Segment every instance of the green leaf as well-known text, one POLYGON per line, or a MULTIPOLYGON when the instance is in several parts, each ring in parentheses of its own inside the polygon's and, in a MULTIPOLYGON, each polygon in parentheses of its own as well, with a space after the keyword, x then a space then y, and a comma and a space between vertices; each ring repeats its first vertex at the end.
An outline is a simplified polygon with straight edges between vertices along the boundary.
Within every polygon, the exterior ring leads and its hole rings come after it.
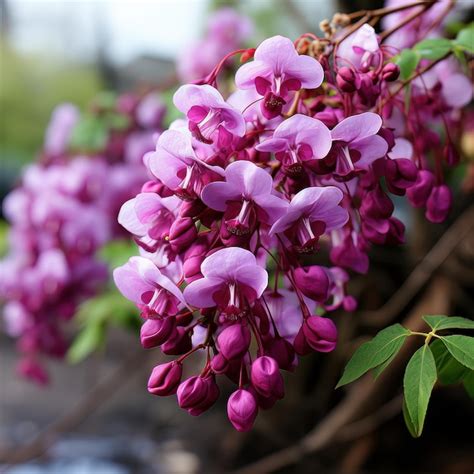
POLYGON ((378 366, 373 369, 373 373, 374 379, 377 379, 386 368, 387 368, 397 355, 398 351, 396 351, 387 360, 378 366))
POLYGON ((416 438, 417 436, 415 427, 412 420, 411 419, 409 414, 408 411, 405 400, 403 402, 403 415, 406 426, 412 437, 416 438))
POLYGON ((401 53, 394 58, 395 62, 400 68, 400 77, 402 80, 406 80, 412 75, 416 68, 420 60, 420 56, 411 49, 403 49, 401 53))
POLYGON ((428 325, 434 330, 453 329, 474 329, 474 321, 461 317, 435 316, 427 315, 422 317, 428 325))
POLYGON ((455 45, 462 47, 466 51, 474 55, 474 23, 472 23, 460 31, 454 41, 455 45))
POLYGON ((441 340, 437 339, 431 343, 430 348, 434 356, 438 375, 438 379, 442 384, 447 385, 454 384, 460 382, 469 370, 457 361, 449 352, 441 340))
POLYGON ((108 135, 107 127, 99 117, 91 116, 84 116, 77 124, 74 128, 72 134, 70 141, 70 147, 73 149, 89 151, 95 151, 102 150, 106 143, 108 135))
POLYGON ((361 376, 369 370, 381 365, 398 352, 410 332, 398 323, 383 329, 370 341, 361 345, 354 354, 346 366, 343 374, 336 387, 337 388, 353 381, 361 376))
POLYGON ((415 437, 419 437, 422 432, 427 409, 432 390, 435 383, 437 375, 435 362, 433 354, 428 346, 425 343, 421 348, 416 351, 408 363, 405 372, 403 384, 404 386, 404 394, 407 414, 413 425, 413 433, 415 437))
POLYGON ((470 370, 464 377, 463 381, 463 385, 466 391, 471 398, 474 399, 474 370, 470 370))
POLYGON ((77 335, 69 349, 67 355, 68 361, 73 364, 80 362, 103 345, 105 338, 105 324, 89 324, 77 335))
POLYGON ((437 60, 441 58, 447 54, 452 50, 453 46, 452 41, 445 38, 434 38, 432 39, 426 39, 420 42, 414 46, 413 51, 418 54, 421 58, 432 60, 437 60))
POLYGON ((466 336, 460 335, 452 335, 450 336, 445 336, 441 337, 441 339, 452 356, 463 365, 471 369, 474 369, 474 338, 466 336))

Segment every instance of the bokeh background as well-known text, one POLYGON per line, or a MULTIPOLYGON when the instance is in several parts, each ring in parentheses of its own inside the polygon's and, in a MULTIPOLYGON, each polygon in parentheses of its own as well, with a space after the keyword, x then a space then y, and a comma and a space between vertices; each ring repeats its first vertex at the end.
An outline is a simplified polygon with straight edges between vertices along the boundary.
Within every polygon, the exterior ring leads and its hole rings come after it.
MULTIPOLYGON (((339 353, 322 361, 317 355, 304 362, 298 374, 292 377, 287 396, 272 412, 263 414, 254 432, 245 436, 234 431, 226 421, 224 402, 196 420, 177 408, 174 397, 158 399, 148 394, 145 388, 149 371, 158 361, 158 353, 141 351, 138 337, 122 329, 111 328, 106 347, 77 366, 51 362, 52 384, 44 389, 14 377, 14 342, 0 333, 0 454, 8 453, 17 443, 26 444, 53 425, 45 435, 52 447, 39 459, 21 461, 8 471, 17 474, 96 474, 225 472, 294 443, 342 397, 332 390, 345 354, 339 353)), ((85 107, 100 91, 140 90, 147 87, 177 84, 175 62, 186 46, 200 38, 209 14, 218 7, 230 4, 252 19, 256 27, 251 45, 276 33, 294 38, 306 31, 316 31, 318 23, 338 11, 352 11, 364 6, 377 7, 382 2, 339 2, 328 0, 253 0, 226 2, 199 0, 0 0, 0 200, 15 185, 23 165, 34 160, 43 140, 44 131, 55 104, 66 101, 85 107)), ((423 439, 415 441, 406 432, 401 415, 388 409, 381 428, 374 432, 361 426, 342 434, 336 444, 309 456, 301 456, 297 463, 284 471, 305 473, 396 472, 427 472, 460 473, 473 471, 472 444, 472 407, 462 389, 451 388, 434 392, 423 439)), ((382 305, 446 230, 423 223, 416 214, 410 217, 412 232, 407 249, 376 252, 373 274, 355 281, 355 290, 375 308, 382 305)), ((472 234, 440 268, 426 270, 437 274, 419 288, 418 310, 436 303, 447 313, 472 311, 472 273, 473 243, 472 234)), ((471 202, 469 196, 461 195, 447 229, 471 202)), ((5 223, 1 221, 0 256, 5 250, 5 223)), ((353 331, 354 324, 342 321, 350 315, 340 315, 344 330, 353 331)), ((460 184, 467 169, 463 166, 455 180, 460 184)), ((386 383, 395 390, 400 378, 386 383)), ((371 332, 370 317, 365 326, 371 332)))

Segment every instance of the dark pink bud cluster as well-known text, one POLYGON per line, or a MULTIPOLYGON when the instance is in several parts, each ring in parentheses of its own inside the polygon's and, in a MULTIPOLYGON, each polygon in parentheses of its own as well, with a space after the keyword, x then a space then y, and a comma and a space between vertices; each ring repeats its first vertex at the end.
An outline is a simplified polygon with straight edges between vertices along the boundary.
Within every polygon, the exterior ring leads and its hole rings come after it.
MULTIPOLYGON (((39 383, 47 383, 48 375, 42 360, 43 356, 63 357, 70 342, 63 332, 63 327, 74 315, 79 304, 97 293, 108 279, 108 268, 97 255, 97 251, 112 239, 123 237, 124 231, 116 222, 118 212, 122 203, 138 192, 146 179, 146 171, 141 162, 143 154, 154 147, 154 134, 160 131, 165 109, 158 95, 150 94, 141 98, 130 94, 117 97, 115 104, 104 106, 98 98, 93 104, 91 114, 97 122, 104 121, 104 143, 88 143, 83 123, 90 118, 68 103, 56 108, 47 130, 40 163, 28 166, 24 171, 21 184, 6 197, 3 208, 5 215, 11 224, 10 237, 10 253, 0 263, 0 298, 6 302, 4 310, 5 326, 8 334, 18 339, 18 349, 23 355, 17 369, 20 374, 39 383), (111 125, 113 117, 118 126, 111 125)), ((168 323, 162 327, 150 325, 142 329, 142 336, 148 346, 168 339, 171 329, 168 323)), ((178 232, 176 241, 187 237, 178 232)))
POLYGON ((455 158, 432 145, 442 142, 442 134, 424 130, 427 121, 443 124, 455 119, 465 101, 455 106, 443 97, 431 98, 432 92, 415 88, 416 110, 404 110, 405 91, 399 78, 399 69, 392 60, 395 53, 380 38, 368 23, 348 34, 343 29, 316 54, 298 46, 306 39, 317 42, 314 35, 304 35, 295 43, 279 35, 265 40, 255 49, 244 51, 246 61, 235 74, 235 91, 226 98, 216 80, 230 53, 198 84, 183 85, 175 94, 173 103, 184 114, 159 136, 155 151, 146 154, 144 160, 155 181, 122 206, 118 221, 134 236, 142 253, 114 271, 115 281, 122 293, 137 304, 145 321, 141 335, 143 347, 160 346, 163 353, 175 356, 173 361, 155 367, 149 382, 149 392, 160 395, 176 394, 179 405, 194 416, 210 408, 220 395, 216 379, 227 376, 237 387, 228 399, 227 412, 232 425, 241 432, 251 429, 259 410, 271 408, 285 394, 284 371, 293 371, 300 357, 315 351, 326 353, 335 349, 339 334, 331 316, 335 310, 354 311, 358 302, 346 292, 351 272, 366 273, 369 267, 368 253, 372 245, 392 245, 404 242, 405 224, 395 216, 394 196, 406 196, 417 207, 425 207, 428 219, 437 223, 445 219, 451 203, 451 195, 443 180, 443 164, 453 165, 455 158), (184 362, 190 357, 200 357, 201 372, 181 381, 184 362), (318 252, 327 265, 317 265, 314 257, 318 252), (437 108, 425 96, 438 101, 437 108))

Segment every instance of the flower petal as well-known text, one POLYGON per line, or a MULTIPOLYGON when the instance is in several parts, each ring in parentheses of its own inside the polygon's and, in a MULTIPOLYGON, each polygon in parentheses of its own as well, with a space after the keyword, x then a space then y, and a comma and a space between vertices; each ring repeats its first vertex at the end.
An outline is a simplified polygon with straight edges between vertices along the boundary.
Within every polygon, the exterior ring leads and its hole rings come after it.
POLYGON ((346 142, 350 142, 374 135, 379 131, 382 125, 382 120, 379 115, 371 112, 365 112, 365 113, 354 115, 347 118, 334 127, 335 128, 331 131, 332 139, 346 142))

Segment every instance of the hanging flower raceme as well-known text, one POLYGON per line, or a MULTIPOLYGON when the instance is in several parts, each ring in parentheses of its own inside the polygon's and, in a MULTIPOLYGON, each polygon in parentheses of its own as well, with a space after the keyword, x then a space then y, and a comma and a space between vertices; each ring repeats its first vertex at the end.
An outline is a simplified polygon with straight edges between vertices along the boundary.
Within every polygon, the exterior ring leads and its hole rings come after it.
POLYGON ((391 195, 406 196, 415 207, 426 207, 427 218, 436 223, 446 218, 452 198, 435 151, 435 167, 430 162, 427 144, 437 133, 422 131, 426 117, 439 122, 441 110, 453 118, 460 115, 459 105, 445 100, 436 112, 430 103, 404 114, 405 92, 398 79, 399 69, 392 61, 395 53, 369 24, 359 28, 335 31, 323 39, 304 34, 295 44, 278 35, 243 53, 243 64, 235 75, 236 90, 227 100, 216 79, 225 62, 221 62, 201 85, 183 85, 174 96, 175 106, 185 115, 160 136, 156 149, 144 158, 156 182, 123 206, 119 220, 136 238, 143 254, 115 271, 115 280, 122 293, 137 304, 144 320, 140 338, 145 348, 160 346, 163 353, 175 356, 174 360, 155 366, 148 383, 149 392, 162 396, 176 394, 179 406, 196 416, 210 408, 219 397, 218 378, 227 376, 237 387, 228 399, 227 414, 235 429, 245 431, 251 429, 259 410, 268 409, 285 395, 283 371, 295 371, 300 357, 312 352, 330 352, 337 346, 338 332, 331 314, 337 310, 354 311, 358 302, 348 292, 351 272, 366 273, 370 267, 368 253, 372 245, 390 245, 403 243, 405 225, 393 215, 395 208, 391 195), (188 358, 201 353, 202 371, 183 379, 183 366, 188 358), (312 261, 318 252, 327 266, 312 261))
MULTIPOLYGON (((64 357, 70 342, 63 332, 63 327, 74 315, 80 303, 94 296, 108 281, 108 268, 96 252, 113 239, 125 237, 124 229, 116 223, 119 210, 123 203, 137 194, 147 179, 147 172, 142 163, 143 154, 154 147, 154 135, 160 132, 165 108, 157 94, 151 93, 141 98, 128 94, 118 97, 113 105, 102 106, 99 99, 92 109, 91 116, 82 116, 75 107, 69 104, 60 105, 53 113, 46 135, 40 163, 28 166, 24 171, 21 184, 6 197, 3 208, 5 216, 10 222, 10 253, 0 263, 0 298, 5 301, 4 318, 7 333, 18 340, 18 350, 23 354, 17 368, 20 374, 39 383, 46 383, 49 377, 44 364, 44 356, 64 357), (92 119, 104 134, 103 141, 97 144, 97 136, 89 138, 87 125, 92 119)), ((157 194, 144 192, 127 204, 121 212, 118 220, 141 241, 150 246, 168 232, 175 218, 173 213, 175 197, 160 198, 157 194), (171 223, 166 227, 168 213, 171 223)), ((167 289, 160 292, 156 285, 156 294, 144 295, 145 301, 139 300, 153 314, 165 311, 170 312, 180 304, 167 289)), ((144 261, 158 271, 148 259, 144 261)), ((148 187, 157 189, 154 183, 148 187)))

